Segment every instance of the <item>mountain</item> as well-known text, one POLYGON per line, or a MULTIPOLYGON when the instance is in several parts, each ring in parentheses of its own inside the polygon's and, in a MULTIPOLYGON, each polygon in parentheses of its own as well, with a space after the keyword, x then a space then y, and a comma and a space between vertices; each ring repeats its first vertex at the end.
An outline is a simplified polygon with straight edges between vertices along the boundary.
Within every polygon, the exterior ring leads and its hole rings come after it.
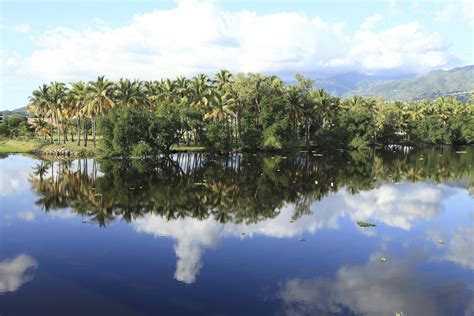
POLYGON ((440 96, 454 96, 463 101, 467 100, 474 91, 474 65, 450 69, 448 71, 438 70, 416 77, 387 80, 381 79, 368 75, 356 73, 349 73, 321 81, 321 83, 315 85, 326 89, 327 91, 342 96, 360 95, 361 96, 380 96, 387 100, 420 100, 426 98, 433 99, 440 96))
POLYGON ((27 106, 12 110, 0 110, 0 113, 5 115, 6 116, 12 115, 14 114, 18 114, 27 117, 27 116, 31 116, 27 111, 26 107, 27 106))
POLYGON ((371 82, 393 80, 414 77, 414 75, 407 74, 401 75, 393 75, 389 74, 383 75, 371 75, 358 72, 348 72, 346 73, 339 74, 323 79, 319 79, 316 83, 316 87, 325 89, 328 92, 334 95, 343 96, 371 82))

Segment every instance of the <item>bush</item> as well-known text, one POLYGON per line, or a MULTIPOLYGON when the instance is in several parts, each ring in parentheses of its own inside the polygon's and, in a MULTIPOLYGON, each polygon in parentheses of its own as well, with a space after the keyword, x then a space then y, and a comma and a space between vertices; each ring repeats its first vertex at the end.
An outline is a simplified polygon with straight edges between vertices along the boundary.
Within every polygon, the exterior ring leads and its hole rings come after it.
POLYGON ((132 149, 131 154, 134 157, 146 157, 153 156, 154 154, 154 152, 151 146, 150 145, 143 142, 141 142, 139 143, 134 145, 132 149))
POLYGON ((209 124, 204 131, 204 138, 203 140, 204 144, 213 150, 225 151, 229 151, 232 149, 232 145, 230 137, 223 126, 215 124, 209 124))
POLYGON ((261 147, 263 139, 263 135, 261 130, 254 127, 249 127, 243 132, 241 136, 242 150, 247 151, 253 151, 257 150, 261 147))
POLYGON ((111 155, 128 156, 148 156, 155 155, 160 152, 168 152, 171 146, 177 142, 179 138, 180 126, 178 113, 171 113, 165 109, 160 109, 156 112, 151 112, 146 109, 135 107, 125 107, 115 111, 111 111, 99 121, 99 132, 103 137, 104 147, 111 155))

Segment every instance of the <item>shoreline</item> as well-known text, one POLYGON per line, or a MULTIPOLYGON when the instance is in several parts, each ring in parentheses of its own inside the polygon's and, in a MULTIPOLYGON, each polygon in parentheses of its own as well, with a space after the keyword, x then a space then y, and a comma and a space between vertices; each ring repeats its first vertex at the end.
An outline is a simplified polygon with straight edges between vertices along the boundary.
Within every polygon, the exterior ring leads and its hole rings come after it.
MULTIPOLYGON (((77 145, 69 141, 64 144, 53 144, 47 143, 34 139, 0 139, 0 154, 28 154, 37 156, 41 156, 81 158, 103 158, 110 157, 101 146, 100 139, 95 149, 91 141, 87 147, 77 145)), ((202 146, 194 146, 180 145, 173 147, 169 153, 173 154, 180 153, 213 152, 219 154, 226 154, 223 152, 217 151, 213 151, 206 147, 202 146)), ((414 144, 392 144, 385 146, 381 145, 371 146, 366 149, 374 149, 393 146, 408 147, 441 147, 462 148, 468 148, 473 146, 472 144, 468 145, 432 145, 420 144, 415 146, 414 144)), ((329 149, 321 149, 314 145, 310 147, 298 146, 275 151, 261 150, 254 151, 249 153, 260 153, 264 152, 271 153, 286 153, 294 151, 302 151, 306 150, 313 151, 317 149, 325 152, 329 149)), ((334 151, 353 151, 348 148, 344 149, 333 148, 334 151)), ((243 151, 230 151, 239 153, 243 151)))

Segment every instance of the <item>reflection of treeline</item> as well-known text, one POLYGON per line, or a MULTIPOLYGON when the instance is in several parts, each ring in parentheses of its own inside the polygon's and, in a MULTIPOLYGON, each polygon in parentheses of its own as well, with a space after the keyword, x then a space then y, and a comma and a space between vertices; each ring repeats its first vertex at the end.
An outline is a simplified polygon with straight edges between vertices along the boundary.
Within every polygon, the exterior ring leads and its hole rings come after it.
POLYGON ((219 222, 252 223, 277 216, 281 207, 288 203, 295 205, 293 220, 309 212, 311 203, 324 197, 329 193, 345 188, 352 193, 375 188, 383 182, 416 181, 429 180, 437 183, 462 178, 473 178, 471 164, 474 159, 472 150, 462 154, 455 153, 449 149, 422 149, 407 154, 402 152, 366 153, 339 153, 326 157, 310 151, 287 156, 235 155, 227 157, 215 157, 204 154, 185 154, 153 162, 138 160, 104 160, 100 162, 100 174, 97 161, 91 160, 78 160, 74 162, 40 162, 31 175, 32 186, 40 197, 37 203, 47 211, 68 208, 104 226, 118 217, 130 221, 149 213, 172 219, 191 217, 202 219, 212 218, 219 222))

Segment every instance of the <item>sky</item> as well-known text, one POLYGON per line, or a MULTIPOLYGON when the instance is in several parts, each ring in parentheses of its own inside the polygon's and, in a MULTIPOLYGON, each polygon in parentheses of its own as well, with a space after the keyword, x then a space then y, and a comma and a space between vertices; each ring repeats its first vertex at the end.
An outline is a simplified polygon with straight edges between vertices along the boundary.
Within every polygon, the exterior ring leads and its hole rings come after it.
POLYGON ((41 84, 56 81, 94 80, 99 74, 113 80, 123 77, 152 80, 182 75, 192 76, 198 73, 212 74, 223 68, 235 72, 258 72, 278 75, 288 81, 296 71, 316 79, 351 71, 373 74, 395 76, 414 74, 418 75, 434 70, 474 64, 474 1, 468 0, 411 1, 353 0, 240 0, 176 0, 172 1, 132 0, 48 0, 0 0, 0 110, 19 108, 26 105, 31 92, 41 84))

